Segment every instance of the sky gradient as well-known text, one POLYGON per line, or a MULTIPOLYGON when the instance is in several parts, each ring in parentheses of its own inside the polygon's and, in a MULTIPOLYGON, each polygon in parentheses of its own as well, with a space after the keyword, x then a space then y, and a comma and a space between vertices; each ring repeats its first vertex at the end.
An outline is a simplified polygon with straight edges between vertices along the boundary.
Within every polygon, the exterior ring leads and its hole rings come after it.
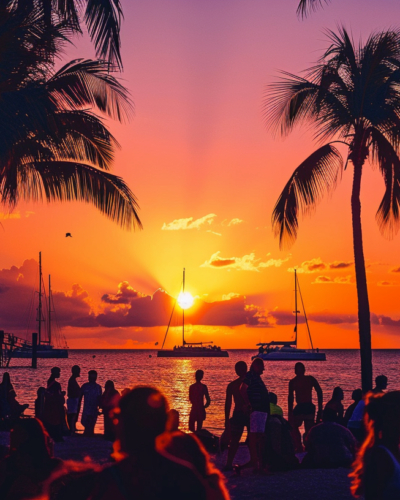
MULTIPOLYGON (((187 290, 198 298, 188 316, 188 340, 212 340, 225 348, 253 347, 256 342, 290 338, 293 334, 293 267, 297 268, 315 345, 324 348, 358 348, 357 305, 353 261, 350 204, 352 169, 348 169, 334 194, 319 205, 314 215, 301 221, 298 240, 289 251, 281 251, 271 232, 271 213, 278 196, 293 171, 315 148, 312 131, 299 128, 286 140, 271 136, 262 123, 262 102, 266 85, 277 79, 279 68, 296 74, 313 64, 327 45, 324 29, 333 29, 341 22, 352 31, 355 39, 381 29, 400 25, 400 4, 393 0, 336 0, 303 22, 295 16, 297 1, 245 0, 129 0, 125 0, 122 33, 123 78, 135 104, 135 116, 129 124, 108 124, 121 145, 116 157, 114 173, 123 176, 139 199, 144 230, 128 233, 85 204, 19 205, 10 216, 2 214, 0 266, 0 316, 4 330, 20 334, 27 330, 27 311, 37 272, 38 251, 42 251, 45 275, 51 272, 59 320, 71 348, 146 348, 162 341, 172 301, 160 288, 175 298, 179 291, 183 266, 187 273, 187 290)), ((362 217, 372 319, 373 347, 400 347, 400 271, 399 236, 390 242, 381 236, 374 218, 384 191, 383 181, 377 169, 366 167, 362 185, 362 217)), ((85 36, 65 53, 65 60, 93 56, 93 49, 85 36)), ((172 329, 167 346, 180 342, 179 327, 172 329)), ((305 328, 299 330, 299 346, 308 347, 305 328)))

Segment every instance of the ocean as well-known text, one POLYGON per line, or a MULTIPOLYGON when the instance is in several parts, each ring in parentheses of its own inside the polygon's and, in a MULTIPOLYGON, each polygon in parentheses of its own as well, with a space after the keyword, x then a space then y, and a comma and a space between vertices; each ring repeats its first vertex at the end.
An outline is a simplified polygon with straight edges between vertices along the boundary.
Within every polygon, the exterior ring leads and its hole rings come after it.
MULTIPOLYGON (((203 382, 208 386, 212 404, 207 410, 207 417, 204 427, 212 432, 220 434, 224 426, 224 408, 226 385, 235 378, 234 366, 237 361, 244 360, 250 365, 254 350, 229 350, 229 358, 179 359, 157 358, 157 350, 71 350, 68 359, 38 359, 38 368, 34 370, 29 368, 30 360, 13 359, 8 369, 0 368, 0 377, 5 370, 9 372, 20 403, 30 403, 26 414, 33 414, 34 404, 37 388, 46 384, 52 366, 61 367, 60 385, 66 390, 71 367, 76 364, 81 367, 80 385, 87 381, 87 372, 92 369, 98 371, 98 383, 104 387, 105 382, 110 379, 114 381, 116 387, 119 391, 141 384, 152 385, 162 390, 169 400, 170 407, 180 411, 181 429, 187 429, 190 406, 188 399, 188 386, 194 382, 194 374, 197 369, 203 369, 205 373, 203 382)), ((345 391, 344 407, 350 405, 352 391, 360 386, 360 362, 358 350, 326 350, 327 358, 326 362, 305 362, 307 373, 316 377, 322 387, 325 403, 330 399, 334 387, 339 386, 345 391)), ((294 361, 289 361, 265 362, 266 368, 263 377, 269 390, 276 393, 278 397, 278 403, 283 409, 286 417, 287 409, 288 381, 294 376, 294 361)), ((399 368, 400 350, 373 350, 374 377, 383 373, 389 379, 388 390, 400 389, 400 373, 399 368)), ((103 432, 103 418, 100 416, 97 423, 96 432, 103 432)))

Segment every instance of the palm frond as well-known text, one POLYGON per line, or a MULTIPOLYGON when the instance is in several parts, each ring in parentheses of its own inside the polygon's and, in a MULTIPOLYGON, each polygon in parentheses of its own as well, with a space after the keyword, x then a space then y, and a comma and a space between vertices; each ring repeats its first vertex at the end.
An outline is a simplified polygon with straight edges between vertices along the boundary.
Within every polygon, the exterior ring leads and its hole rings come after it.
POLYGON ((55 102, 59 102, 64 108, 79 109, 85 106, 90 106, 95 107, 109 116, 120 121, 124 121, 128 120, 132 114, 133 108, 127 89, 113 76, 109 72, 109 67, 107 63, 100 61, 78 59, 70 62, 63 67, 47 81, 48 90, 53 94, 55 102))
POLYGON ((122 66, 122 61, 120 51, 120 27, 123 16, 121 4, 120 0, 87 0, 87 5, 85 14, 85 18, 90 36, 94 41, 97 56, 102 59, 106 59, 111 64, 116 64, 121 70, 122 66))
POLYGON ((297 15, 302 18, 305 18, 309 14, 325 4, 329 3, 329 0, 300 0, 299 4, 297 8, 297 15))
POLYGON ((297 238, 298 224, 299 214, 305 215, 311 211, 326 193, 332 191, 336 186, 338 179, 343 167, 343 160, 338 150, 333 146, 328 144, 318 149, 311 155, 296 169, 283 190, 274 208, 272 216, 272 226, 275 237, 279 237, 280 247, 291 246, 297 238))

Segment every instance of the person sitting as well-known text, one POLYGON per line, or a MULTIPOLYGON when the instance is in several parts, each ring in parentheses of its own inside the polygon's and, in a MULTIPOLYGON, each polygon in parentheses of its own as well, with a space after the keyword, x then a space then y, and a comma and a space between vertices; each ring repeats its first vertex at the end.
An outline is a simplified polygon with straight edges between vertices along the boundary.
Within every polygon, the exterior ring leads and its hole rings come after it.
POLYGON ((344 398, 344 393, 341 387, 335 387, 333 391, 332 397, 325 406, 325 408, 330 408, 335 411, 336 415, 336 422, 343 425, 344 419, 344 408, 342 402, 344 398))
POLYGON ((49 445, 49 436, 41 422, 38 419, 32 418, 30 419, 18 420, 13 426, 10 437, 10 454, 0 463, 0 488, 2 500, 17 500, 36 497, 42 493, 42 486, 44 481, 62 464, 61 460, 55 459, 51 456, 49 445))
POLYGON ((11 382, 10 374, 4 371, 2 381, 0 384, 0 418, 6 418, 15 419, 19 418, 24 411, 29 407, 29 404, 21 404, 17 401, 16 397, 17 397, 13 384, 11 382))
POLYGON ((208 454, 201 443, 195 435, 178 432, 166 432, 156 438, 156 449, 158 453, 173 462, 177 463, 186 467, 193 472, 199 479, 204 487, 206 494, 206 498, 211 500, 229 500, 229 495, 225 487, 223 476, 213 465, 208 454))
POLYGON ((120 397, 120 393, 115 389, 114 382, 109 379, 105 384, 105 390, 100 400, 100 408, 102 409, 104 417, 104 436, 105 440, 114 441, 115 439, 114 411, 118 404, 118 401, 120 397))
POLYGON ((350 467, 354 459, 356 444, 355 438, 349 430, 336 422, 337 415, 335 410, 329 407, 324 409, 321 423, 313 427, 308 434, 306 441, 306 454, 302 462, 302 467, 307 468, 327 468, 350 467))
POLYGON ((281 407, 277 405, 278 399, 276 394, 272 392, 269 392, 270 408, 270 415, 272 416, 274 415, 278 416, 283 417, 283 411, 281 407))
POLYGON ((43 387, 39 387, 37 391, 37 398, 36 398, 34 403, 35 407, 35 418, 43 422, 44 414, 45 397, 46 389, 43 387))
POLYGON ((367 434, 365 440, 359 450, 355 461, 353 465, 351 490, 354 496, 362 496, 366 500, 387 500, 400 498, 400 453, 399 449, 400 439, 400 391, 393 391, 388 393, 369 394, 366 399, 365 416, 367 434))
POLYGON ((358 404, 362 399, 362 391, 361 389, 357 389, 352 392, 352 400, 354 401, 346 410, 344 417, 344 424, 346 427, 348 423, 353 414, 354 410, 358 404))

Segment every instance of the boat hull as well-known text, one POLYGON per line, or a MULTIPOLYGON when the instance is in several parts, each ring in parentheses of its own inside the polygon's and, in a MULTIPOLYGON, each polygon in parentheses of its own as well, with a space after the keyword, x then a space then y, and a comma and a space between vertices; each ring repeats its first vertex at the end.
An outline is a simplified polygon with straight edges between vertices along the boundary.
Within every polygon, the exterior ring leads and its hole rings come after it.
POLYGON ((157 357, 170 358, 210 358, 229 357, 228 351, 188 351, 184 352, 177 350, 161 350, 157 352, 157 357))
POLYGON ((274 352, 256 355, 251 359, 260 358, 266 361, 326 361, 326 353, 308 352, 274 352))
MULTIPOLYGON (((47 350, 37 350, 37 358, 57 358, 59 359, 64 358, 68 358, 68 349, 51 349, 47 350)), ((16 350, 12 352, 11 358, 15 358, 32 359, 32 350, 16 350)))

